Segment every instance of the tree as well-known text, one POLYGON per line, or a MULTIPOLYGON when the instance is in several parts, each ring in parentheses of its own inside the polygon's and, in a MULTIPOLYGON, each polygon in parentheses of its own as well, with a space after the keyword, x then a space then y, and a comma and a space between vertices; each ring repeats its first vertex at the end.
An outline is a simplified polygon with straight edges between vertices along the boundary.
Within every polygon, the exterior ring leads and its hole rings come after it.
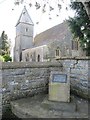
POLYGON ((2 57, 5 62, 10 61, 12 60, 10 56, 10 45, 7 34, 5 34, 5 31, 3 31, 0 38, 0 55, 2 60, 2 57))
POLYGON ((85 7, 87 13, 89 17, 90 20, 90 1, 88 2, 84 2, 83 4, 85 7))
POLYGON ((89 18, 90 20, 90 1, 88 0, 76 0, 76 2, 82 2, 82 3, 84 6, 86 11, 89 18))
MULTIPOLYGON (((49 3, 49 9, 50 11, 54 10, 54 7, 51 6, 51 0, 35 0, 32 1, 32 0, 29 1, 31 2, 28 3, 31 8, 33 5, 33 1, 34 1, 35 1, 35 4, 34 5, 36 8, 37 9, 41 8, 41 4, 43 3, 42 10, 43 13, 46 12, 46 8, 49 3)), ((89 16, 89 20, 90 18, 90 1, 88 0, 71 0, 72 3, 72 1, 77 2, 82 2, 82 3, 84 6, 88 16, 89 16)), ((55 4, 56 3, 59 10, 59 12, 62 6, 61 2, 65 3, 67 1, 63 0, 55 0, 55 4)), ((26 4, 26 0, 15 0, 14 4, 16 5, 23 4, 25 2, 26 4)), ((66 8, 67 10, 67 5, 66 8)))
POLYGON ((7 33, 6 35, 4 30, 1 35, 0 42, 0 48, 2 52, 2 55, 7 54, 10 52, 10 48, 9 50, 10 46, 10 45, 8 41, 8 38, 7 33))
POLYGON ((84 5, 80 2, 72 2, 71 4, 71 8, 76 11, 76 14, 74 18, 70 18, 69 21, 68 19, 70 27, 73 34, 74 39, 75 38, 78 38, 79 41, 81 46, 83 49, 84 50, 86 50, 87 55, 89 55, 90 57, 90 22, 89 17, 86 12, 84 5))

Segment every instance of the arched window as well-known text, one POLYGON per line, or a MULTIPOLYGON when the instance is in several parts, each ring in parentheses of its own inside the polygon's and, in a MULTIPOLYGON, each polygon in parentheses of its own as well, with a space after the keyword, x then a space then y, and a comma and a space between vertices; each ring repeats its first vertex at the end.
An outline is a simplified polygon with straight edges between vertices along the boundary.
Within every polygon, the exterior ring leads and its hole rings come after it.
POLYGON ((55 56, 58 57, 60 56, 60 49, 58 47, 55 52, 55 56))
POLYGON ((59 49, 57 49, 56 52, 56 56, 59 56, 59 49))
POLYGON ((37 61, 40 62, 40 55, 38 55, 37 61))
POLYGON ((78 50, 78 41, 72 40, 72 50, 78 50))

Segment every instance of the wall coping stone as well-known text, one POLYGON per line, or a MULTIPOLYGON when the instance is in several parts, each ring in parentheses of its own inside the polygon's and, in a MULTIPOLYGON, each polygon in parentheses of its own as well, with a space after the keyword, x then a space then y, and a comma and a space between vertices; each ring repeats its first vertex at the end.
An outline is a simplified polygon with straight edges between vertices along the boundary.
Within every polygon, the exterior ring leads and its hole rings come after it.
POLYGON ((43 68, 56 67, 62 67, 64 66, 60 63, 56 62, 2 62, 2 68, 0 68, 1 69, 11 69, 24 68, 43 68))
POLYGON ((86 57, 66 57, 56 58, 56 60, 90 60, 90 56, 86 57))

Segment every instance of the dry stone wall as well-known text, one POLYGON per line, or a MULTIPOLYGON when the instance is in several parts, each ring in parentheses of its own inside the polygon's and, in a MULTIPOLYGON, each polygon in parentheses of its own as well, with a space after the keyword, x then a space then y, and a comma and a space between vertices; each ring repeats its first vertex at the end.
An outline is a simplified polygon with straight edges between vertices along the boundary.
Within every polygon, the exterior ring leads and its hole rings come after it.
POLYGON ((62 67, 60 63, 59 64, 57 63, 38 63, 22 62, 18 62, 16 63, 3 63, 2 66, 2 86, 3 100, 3 104, 9 103, 11 99, 12 100, 19 99, 25 97, 31 96, 37 94, 48 92, 48 85, 50 73, 51 70, 60 71, 62 70, 62 67))
POLYGON ((89 98, 90 100, 90 94, 89 96, 90 90, 90 59, 88 58, 76 58, 78 59, 73 58, 69 59, 71 58, 63 58, 59 60, 63 65, 63 69, 64 69, 70 73, 70 78, 71 88, 71 92, 75 93, 76 94, 85 98, 89 98))
POLYGON ((85 98, 89 98, 90 100, 90 94, 89 96, 90 88, 90 60, 88 59, 71 59, 63 58, 61 59, 60 59, 56 62, 38 62, 40 63, 32 62, 19 62, 15 63, 11 62, 6 63, 2 63, 1 71, 2 85, 2 89, 0 89, 0 93, 4 93, 2 95, 2 100, 3 104, 9 103, 11 99, 12 100, 19 99, 25 97, 31 96, 33 95, 42 93, 43 94, 48 92, 48 87, 49 79, 51 71, 60 71, 69 73, 70 77, 71 88, 71 92, 75 93, 76 94, 85 98))

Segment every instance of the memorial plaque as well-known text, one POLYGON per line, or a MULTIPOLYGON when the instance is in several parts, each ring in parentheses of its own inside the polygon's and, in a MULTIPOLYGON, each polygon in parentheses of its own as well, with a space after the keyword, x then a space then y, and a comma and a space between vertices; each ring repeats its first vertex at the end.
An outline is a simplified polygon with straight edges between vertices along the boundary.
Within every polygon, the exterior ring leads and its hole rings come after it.
POLYGON ((63 71, 64 72, 58 71, 51 71, 49 83, 49 100, 53 101, 66 102, 70 102, 70 81, 69 74, 68 73, 63 71))
POLYGON ((53 77, 52 82, 56 82, 65 83, 67 82, 67 75, 65 74, 53 74, 53 77))

